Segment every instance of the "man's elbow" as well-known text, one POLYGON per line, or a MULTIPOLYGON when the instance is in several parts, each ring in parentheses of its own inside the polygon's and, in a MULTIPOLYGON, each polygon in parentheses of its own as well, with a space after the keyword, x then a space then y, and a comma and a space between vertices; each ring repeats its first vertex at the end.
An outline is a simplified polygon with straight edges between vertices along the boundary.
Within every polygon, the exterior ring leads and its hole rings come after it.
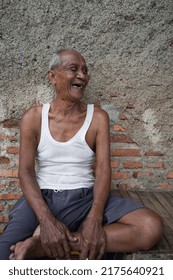
POLYGON ((26 178, 35 176, 35 171, 32 169, 31 168, 19 167, 18 172, 18 177, 20 181, 22 181, 26 178))

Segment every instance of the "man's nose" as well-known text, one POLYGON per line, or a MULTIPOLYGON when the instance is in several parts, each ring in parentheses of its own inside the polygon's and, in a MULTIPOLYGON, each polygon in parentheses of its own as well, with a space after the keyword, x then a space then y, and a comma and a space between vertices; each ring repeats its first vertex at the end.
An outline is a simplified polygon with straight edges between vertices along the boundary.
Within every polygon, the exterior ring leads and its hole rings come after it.
POLYGON ((82 71, 84 70, 80 69, 77 71, 77 77, 81 79, 86 79, 87 77, 87 75, 82 71))

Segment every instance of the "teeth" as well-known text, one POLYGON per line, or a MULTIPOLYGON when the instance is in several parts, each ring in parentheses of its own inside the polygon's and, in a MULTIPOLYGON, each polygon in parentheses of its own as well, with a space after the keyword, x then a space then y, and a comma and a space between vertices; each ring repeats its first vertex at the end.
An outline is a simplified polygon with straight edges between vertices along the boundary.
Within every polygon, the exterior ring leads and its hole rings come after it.
POLYGON ((77 88, 82 88, 82 85, 72 85, 72 87, 77 88))

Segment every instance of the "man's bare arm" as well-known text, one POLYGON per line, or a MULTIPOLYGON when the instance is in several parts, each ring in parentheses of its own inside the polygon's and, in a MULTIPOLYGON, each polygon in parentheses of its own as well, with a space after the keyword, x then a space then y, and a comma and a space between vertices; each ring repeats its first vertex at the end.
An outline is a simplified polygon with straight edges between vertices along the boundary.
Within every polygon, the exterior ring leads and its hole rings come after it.
POLYGON ((96 140, 96 159, 95 182, 93 192, 93 202, 92 207, 84 224, 82 233, 83 235, 83 241, 81 253, 81 259, 85 259, 87 258, 91 259, 96 258, 101 258, 104 252, 106 245, 106 240, 104 231, 102 227, 103 214, 105 206, 108 196, 110 192, 111 182, 111 175, 110 152, 109 124, 109 118, 106 112, 100 109, 98 110, 95 122, 95 126, 97 127, 96 140))
POLYGON ((24 195, 26 199, 34 211, 39 221, 41 232, 41 238, 42 244, 45 250, 50 257, 64 256, 64 253, 68 259, 70 256, 70 248, 68 244, 68 240, 74 242, 73 236, 68 230, 65 225, 59 222, 53 215, 42 197, 40 189, 36 179, 35 168, 35 160, 37 148, 39 141, 40 136, 41 118, 41 107, 33 107, 26 112, 23 117, 21 121, 20 130, 20 143, 19 166, 19 175, 21 187, 24 195))
POLYGON ((20 125, 20 142, 19 165, 19 177, 22 190, 24 195, 36 214, 38 219, 40 223, 43 221, 48 210, 47 206, 42 198, 40 189, 36 180, 35 169, 35 162, 36 152, 38 144, 39 138, 39 131, 41 123, 41 114, 39 111, 42 109, 38 107, 33 107, 25 112, 22 118, 20 125))

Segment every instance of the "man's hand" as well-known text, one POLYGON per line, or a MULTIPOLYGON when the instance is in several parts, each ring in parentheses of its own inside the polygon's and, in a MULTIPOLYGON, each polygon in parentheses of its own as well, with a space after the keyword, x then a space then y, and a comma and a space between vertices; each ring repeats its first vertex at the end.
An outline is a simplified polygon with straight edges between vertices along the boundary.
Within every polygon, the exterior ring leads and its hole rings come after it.
POLYGON ((88 258, 89 260, 96 259, 101 259, 101 258, 105 252, 106 246, 106 236, 101 223, 96 219, 91 219, 87 218, 83 225, 82 231, 81 234, 81 251, 80 258, 81 260, 86 259, 88 258))
POLYGON ((63 258, 70 259, 70 250, 69 241, 72 242, 77 242, 77 240, 74 236, 68 229, 65 225, 53 217, 46 217, 44 223, 40 225, 40 235, 42 246, 48 257, 53 258, 63 258))

